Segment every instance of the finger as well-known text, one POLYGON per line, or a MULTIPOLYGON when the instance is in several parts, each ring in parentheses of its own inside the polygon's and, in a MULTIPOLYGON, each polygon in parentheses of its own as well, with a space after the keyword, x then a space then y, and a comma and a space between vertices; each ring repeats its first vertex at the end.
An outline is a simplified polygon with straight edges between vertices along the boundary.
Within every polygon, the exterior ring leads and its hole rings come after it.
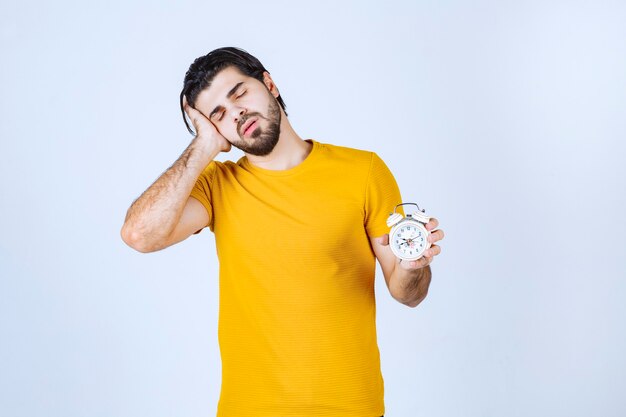
POLYGON ((184 109, 190 119, 194 116, 194 112, 196 112, 196 110, 192 107, 189 104, 186 98, 186 96, 184 96, 183 99, 183 103, 184 109))
POLYGON ((441 253, 441 247, 437 245, 432 245, 429 249, 424 252, 424 256, 432 259, 435 256, 441 253))
POLYGON ((201 114, 201 113, 190 105, 187 101, 185 95, 183 98, 183 103, 185 111, 187 112, 191 119, 191 116, 197 116, 201 114))
POLYGON ((420 269, 425 267, 429 265, 433 260, 433 256, 426 256, 425 254, 417 260, 412 261, 408 261, 399 259, 400 267, 406 270, 411 270, 420 269))
POLYGON ((195 109, 188 104, 187 104, 185 108, 185 110, 189 118, 194 124, 194 126, 201 120, 204 118, 203 114, 199 111, 195 109))
POLYGON ((431 233, 428 237, 428 241, 432 243, 443 239, 444 235, 444 234, 443 230, 439 229, 440 230, 432 231, 431 233))
POLYGON ((438 220, 436 218, 432 217, 426 225, 427 226, 425 226, 428 231, 431 231, 435 229, 439 224, 438 220))
POLYGON ((387 234, 384 235, 378 238, 378 242, 383 245, 386 246, 389 244, 389 235, 387 234))
POLYGON ((191 112, 192 108, 191 107, 186 100, 186 98, 184 98, 183 105, 184 110, 188 117, 191 119, 191 112))
POLYGON ((185 109, 186 111, 190 116, 199 114, 199 111, 195 109, 190 105, 188 103, 185 105, 185 109))
POLYGON ((416 260, 411 261, 403 260, 400 258, 396 258, 398 259, 397 263, 399 264, 402 269, 409 270, 421 269, 422 268, 429 265, 432 261, 432 257, 423 256, 416 260))
POLYGON ((427 266, 432 262, 433 258, 429 256, 422 256, 418 261, 418 266, 415 268, 423 268, 427 266))

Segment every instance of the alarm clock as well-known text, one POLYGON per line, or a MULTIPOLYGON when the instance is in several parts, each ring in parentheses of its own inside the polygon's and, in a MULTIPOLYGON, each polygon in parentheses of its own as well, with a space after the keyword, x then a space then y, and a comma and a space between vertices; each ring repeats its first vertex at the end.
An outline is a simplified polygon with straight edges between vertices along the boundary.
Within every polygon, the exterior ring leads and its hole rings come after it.
POLYGON ((424 214, 424 210, 419 208, 416 203, 400 203, 394 208, 394 212, 390 214, 387 220, 387 226, 391 228, 389 235, 389 242, 392 252, 399 258, 403 260, 412 261, 421 258, 423 254, 432 244, 427 240, 430 233, 424 226, 432 218, 424 214), (396 209, 403 205, 415 205, 419 210, 404 217, 400 213, 396 213, 396 209))

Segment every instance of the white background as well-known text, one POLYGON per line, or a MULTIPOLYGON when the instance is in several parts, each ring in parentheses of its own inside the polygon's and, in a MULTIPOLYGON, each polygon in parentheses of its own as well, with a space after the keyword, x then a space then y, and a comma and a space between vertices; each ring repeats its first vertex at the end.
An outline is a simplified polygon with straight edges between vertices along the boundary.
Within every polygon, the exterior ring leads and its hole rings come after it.
MULTIPOLYGON (((178 101, 184 75, 193 59, 221 46, 238 46, 257 56, 271 73, 284 98, 291 123, 300 137, 377 152, 394 173, 405 201, 414 201, 438 219, 446 237, 432 266, 433 278, 427 299, 413 310, 390 297, 379 269, 377 275, 378 334, 385 385, 386 417, 439 416, 623 416, 626 412, 625 244, 626 4, 616 1, 474 1, 230 2, 42 2, 3 2, 0 7, 0 136, 0 414, 4 416, 214 416, 220 389, 220 359, 217 341, 218 269, 213 234, 208 230, 164 251, 144 255, 126 246, 118 235, 128 207, 182 152, 192 138, 184 127, 178 101)), ((243 154, 234 150, 217 158, 237 160, 243 154)))

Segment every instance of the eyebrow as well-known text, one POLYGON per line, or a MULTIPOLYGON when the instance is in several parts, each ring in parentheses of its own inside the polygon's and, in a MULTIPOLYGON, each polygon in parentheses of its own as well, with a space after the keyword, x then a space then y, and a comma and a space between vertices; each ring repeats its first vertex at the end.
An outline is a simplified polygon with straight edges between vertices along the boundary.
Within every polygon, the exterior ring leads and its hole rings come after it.
MULTIPOLYGON (((226 95, 226 99, 230 99, 237 91, 242 84, 244 84, 244 82, 238 82, 226 95)), ((210 119, 223 107, 219 105, 218 104, 212 111, 209 115, 209 119, 210 119)))

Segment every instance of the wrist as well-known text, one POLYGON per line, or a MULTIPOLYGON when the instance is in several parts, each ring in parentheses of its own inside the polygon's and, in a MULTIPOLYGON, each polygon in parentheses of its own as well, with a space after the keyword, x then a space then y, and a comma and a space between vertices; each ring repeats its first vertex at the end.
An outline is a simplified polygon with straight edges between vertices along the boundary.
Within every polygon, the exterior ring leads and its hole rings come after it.
POLYGON ((204 136, 196 136, 193 140, 191 144, 192 149, 194 154, 199 155, 201 159, 207 163, 214 159, 221 151, 217 145, 216 141, 210 139, 204 136))

